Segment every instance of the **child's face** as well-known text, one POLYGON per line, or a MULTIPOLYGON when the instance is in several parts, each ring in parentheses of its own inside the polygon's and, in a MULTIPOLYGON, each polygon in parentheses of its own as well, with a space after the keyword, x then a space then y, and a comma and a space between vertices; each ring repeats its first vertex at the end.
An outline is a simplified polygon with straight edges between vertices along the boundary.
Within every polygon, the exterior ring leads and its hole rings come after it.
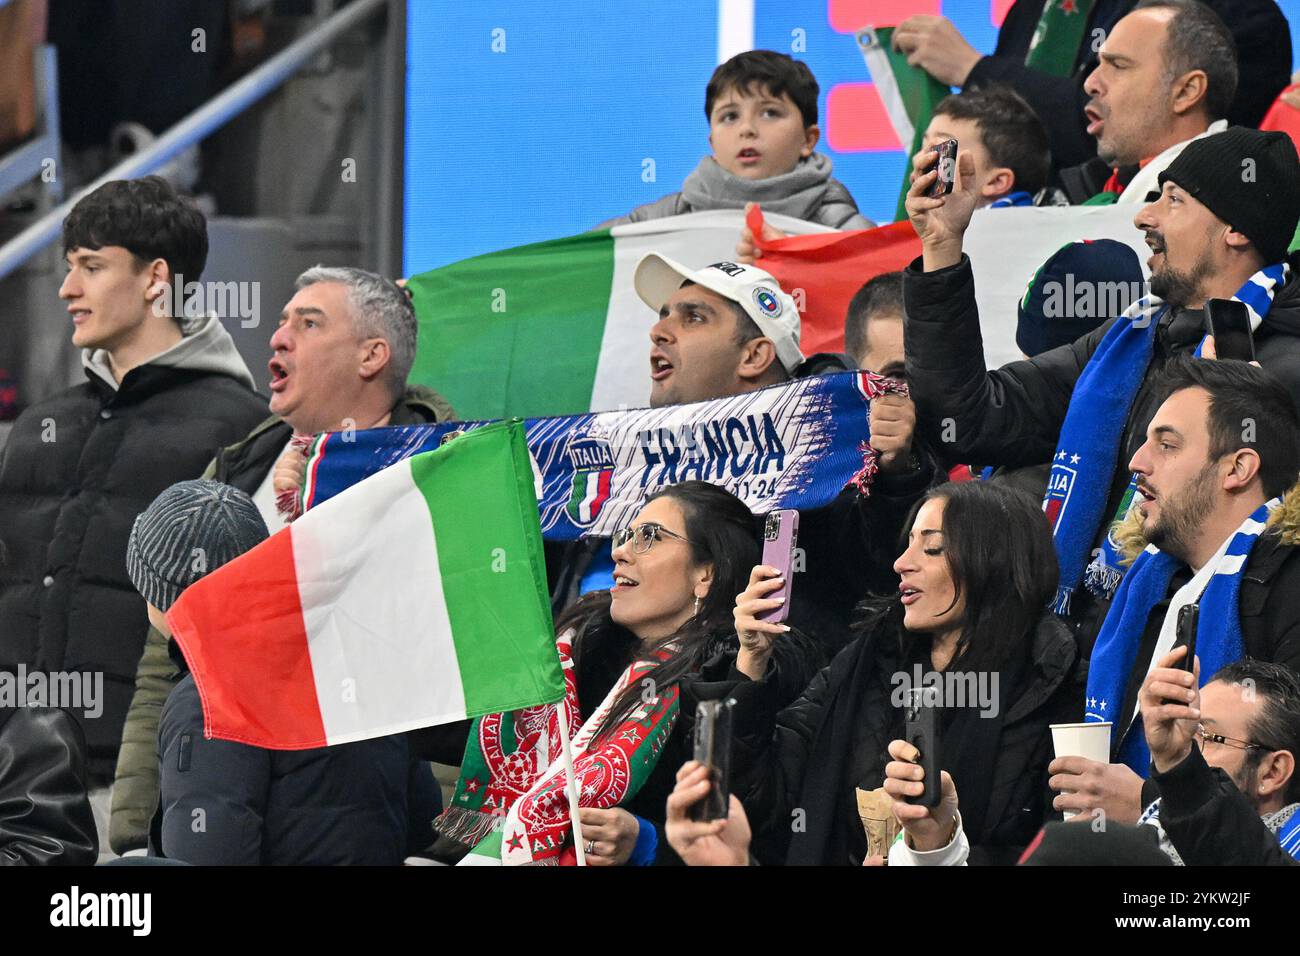
POLYGON ((805 128, 801 112, 787 93, 778 98, 756 85, 747 92, 735 89, 726 90, 715 101, 710 119, 710 142, 716 162, 733 175, 750 180, 764 179, 791 172, 801 159, 810 156, 821 134, 816 124, 805 128))

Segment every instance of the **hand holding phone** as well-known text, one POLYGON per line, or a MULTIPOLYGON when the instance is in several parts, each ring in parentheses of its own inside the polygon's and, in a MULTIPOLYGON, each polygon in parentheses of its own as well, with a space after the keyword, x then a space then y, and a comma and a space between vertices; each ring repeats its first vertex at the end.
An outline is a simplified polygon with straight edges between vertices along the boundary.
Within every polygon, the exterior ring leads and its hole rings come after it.
POLYGON ((1194 665, 1199 615, 1199 604, 1191 603, 1180 608, 1177 623, 1177 638, 1178 644, 1187 648, 1187 652, 1179 667, 1190 673, 1194 673, 1194 665))

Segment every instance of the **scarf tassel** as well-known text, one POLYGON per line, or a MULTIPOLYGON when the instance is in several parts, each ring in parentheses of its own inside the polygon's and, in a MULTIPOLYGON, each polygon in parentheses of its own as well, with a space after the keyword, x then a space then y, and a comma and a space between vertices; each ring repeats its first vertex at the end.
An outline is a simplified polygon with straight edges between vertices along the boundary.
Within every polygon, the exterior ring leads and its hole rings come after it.
POLYGON ((1063 586, 1058 588, 1056 596, 1052 604, 1051 608, 1054 613, 1059 616, 1064 617, 1070 615, 1070 608, 1073 591, 1073 588, 1063 586))
POLYGON ((1119 569, 1103 565, 1099 563, 1094 563, 1087 568, 1084 583, 1088 591, 1100 598, 1110 600, 1123 578, 1123 572, 1119 569))
POLYGON ((491 833, 502 826, 505 819, 502 815, 490 814, 451 805, 433 821, 433 826, 438 833, 471 848, 477 845, 491 833))

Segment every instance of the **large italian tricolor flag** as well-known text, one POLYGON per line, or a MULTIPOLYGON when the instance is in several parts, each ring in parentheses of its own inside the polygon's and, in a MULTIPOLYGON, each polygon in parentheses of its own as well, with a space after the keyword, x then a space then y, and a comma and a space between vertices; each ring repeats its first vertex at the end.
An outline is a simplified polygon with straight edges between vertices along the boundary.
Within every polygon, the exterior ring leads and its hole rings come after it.
MULTIPOLYGON (((465 420, 569 414, 646 406, 649 394, 649 332, 657 317, 633 292, 632 273, 641 256, 655 250, 696 269, 732 257, 745 219, 741 210, 691 214, 617 227, 481 255, 412 277, 409 282, 420 324, 418 352, 411 379, 445 394, 465 420)), ((1031 278, 1051 255, 1070 241, 1112 238, 1130 245, 1144 263, 1149 254, 1129 206, 977 209, 965 238, 965 250, 971 258, 983 335, 980 345, 990 369, 1021 357, 1015 342, 1018 302, 1031 278)), ((837 232, 786 217, 769 214, 765 220, 791 236, 765 245, 758 265, 773 273, 801 310, 803 352, 841 351, 848 301, 862 284, 878 274, 903 268, 920 253, 920 242, 908 221, 868 230, 837 232)))
POLYGON ((365 739, 486 714, 559 701, 565 692, 546 588, 537 505, 521 421, 475 428, 435 450, 401 461, 318 506, 246 554, 212 572, 187 589, 169 611, 168 622, 189 663, 203 701, 206 736, 277 749, 305 749, 365 739))

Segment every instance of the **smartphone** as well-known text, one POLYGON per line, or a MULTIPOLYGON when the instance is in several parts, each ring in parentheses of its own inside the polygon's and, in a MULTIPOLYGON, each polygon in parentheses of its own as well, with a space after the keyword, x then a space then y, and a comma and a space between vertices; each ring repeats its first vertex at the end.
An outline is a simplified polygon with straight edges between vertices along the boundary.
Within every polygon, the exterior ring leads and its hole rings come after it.
POLYGON ((932 151, 938 153, 938 160, 936 166, 938 173, 938 177, 928 192, 928 196, 935 197, 947 195, 952 192, 954 185, 958 146, 958 140, 950 139, 931 147, 932 151))
POLYGON ((941 795, 941 769, 939 765, 939 743, 937 701, 937 688, 932 687, 910 688, 905 704, 905 739, 919 751, 917 762, 924 770, 924 792, 918 797, 905 798, 906 802, 932 808, 938 805, 941 795))
POLYGON ((694 742, 694 759, 709 768, 710 790, 702 799, 689 807, 686 813, 691 820, 702 822, 727 818, 729 808, 729 774, 732 731, 732 716, 735 700, 729 698, 724 700, 712 700, 700 701, 697 706, 694 742))
POLYGON ((1214 336, 1217 358, 1250 361, 1255 359, 1249 312, 1244 303, 1229 299, 1208 299, 1205 306, 1205 321, 1206 331, 1214 336))
POLYGON ((783 509, 768 513, 765 524, 762 563, 778 569, 784 579, 782 586, 766 596, 770 599, 785 597, 785 603, 769 611, 758 614, 756 619, 770 623, 783 623, 788 616, 791 579, 797 542, 799 515, 797 510, 783 509))
POLYGON ((1194 664, 1199 616, 1199 604, 1192 603, 1185 605, 1180 609, 1177 622, 1177 637, 1179 644, 1187 647, 1187 653, 1184 659, 1178 664, 1181 668, 1190 673, 1194 673, 1194 664))

